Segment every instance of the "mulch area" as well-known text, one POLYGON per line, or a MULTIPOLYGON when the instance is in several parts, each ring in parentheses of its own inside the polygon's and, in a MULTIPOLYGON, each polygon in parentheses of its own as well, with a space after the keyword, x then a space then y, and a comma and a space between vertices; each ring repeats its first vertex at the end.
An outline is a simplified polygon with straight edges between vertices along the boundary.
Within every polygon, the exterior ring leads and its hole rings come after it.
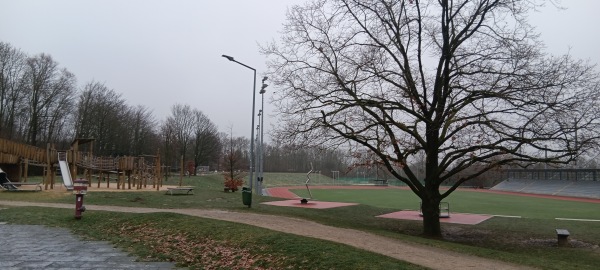
POLYGON ((261 204, 263 204, 276 206, 280 206, 295 207, 303 208, 324 209, 340 207, 355 205, 359 205, 356 203, 330 202, 310 200, 306 203, 301 203, 300 199, 290 200, 279 201, 265 202, 261 204))
MULTIPOLYGON (((440 222, 460 224, 473 225, 478 224, 493 217, 489 215, 471 214, 455 213, 451 213, 449 217, 445 218, 439 218, 440 222)), ((422 216, 421 216, 419 211, 406 210, 385 214, 376 217, 397 219, 410 220, 422 220, 422 216)))

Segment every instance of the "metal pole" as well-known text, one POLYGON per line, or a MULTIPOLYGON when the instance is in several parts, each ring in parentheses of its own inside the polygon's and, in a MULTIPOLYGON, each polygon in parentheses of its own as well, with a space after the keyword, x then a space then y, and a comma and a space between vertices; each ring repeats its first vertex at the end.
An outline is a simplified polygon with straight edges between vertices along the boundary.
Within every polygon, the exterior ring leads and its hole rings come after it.
MULTIPOLYGON (((260 130, 260 125, 257 125, 256 130, 256 139, 257 149, 256 158, 258 161, 256 164, 256 170, 257 174, 256 175, 256 192, 259 196, 261 194, 259 181, 260 167, 260 153, 261 151, 259 142, 260 130)), ((260 119, 259 122, 260 124, 260 119)))
POLYGON ((260 159, 260 168, 259 177, 260 181, 259 182, 261 190, 259 192, 260 195, 262 195, 262 185, 264 178, 263 179, 264 173, 264 122, 265 113, 264 108, 264 87, 261 96, 261 107, 262 115, 260 119, 261 123, 260 124, 261 128, 260 141, 261 156, 260 159))
POLYGON ((256 79, 256 69, 235 60, 232 56, 223 55, 221 56, 226 58, 230 61, 237 63, 253 71, 253 96, 252 100, 251 127, 251 136, 250 143, 251 141, 250 152, 250 163, 249 184, 250 192, 253 192, 253 174, 255 166, 254 147, 254 130, 255 108, 255 101, 256 79))
POLYGON ((257 168, 258 166, 257 181, 257 193, 258 195, 262 195, 262 158, 263 153, 262 142, 262 130, 263 128, 261 123, 262 123, 263 112, 261 108, 258 113, 259 121, 258 119, 259 122, 257 130, 257 157, 258 161, 257 168))
POLYGON ((253 193, 253 185, 252 181, 253 177, 253 173, 255 168, 254 145, 254 132, 253 127, 254 129, 255 111, 255 100, 256 78, 256 70, 252 68, 253 72, 254 72, 253 87, 252 111, 251 130, 251 138, 250 155, 252 159, 251 161, 250 170, 249 180, 250 184, 250 192, 253 193))
POLYGON ((264 138, 264 119, 265 115, 264 106, 264 95, 266 91, 266 87, 269 86, 264 82, 269 78, 265 76, 262 80, 262 86, 259 92, 261 95, 261 109, 259 114, 260 116, 259 120, 260 130, 260 143, 259 150, 260 148, 259 159, 259 174, 257 184, 258 194, 262 196, 262 191, 264 176, 264 138))

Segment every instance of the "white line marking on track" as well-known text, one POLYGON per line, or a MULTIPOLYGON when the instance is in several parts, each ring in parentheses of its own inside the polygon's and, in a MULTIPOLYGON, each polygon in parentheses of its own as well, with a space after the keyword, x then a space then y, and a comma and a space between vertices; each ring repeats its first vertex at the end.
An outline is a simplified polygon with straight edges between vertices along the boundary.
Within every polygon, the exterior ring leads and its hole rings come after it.
POLYGON ((492 216, 496 217, 500 217, 515 218, 522 218, 521 216, 517 216, 503 215, 492 215, 492 216))
POLYGON ((600 220, 590 219, 580 219, 564 218, 555 218, 556 220, 560 220, 577 221, 583 221, 596 222, 600 222, 600 220))

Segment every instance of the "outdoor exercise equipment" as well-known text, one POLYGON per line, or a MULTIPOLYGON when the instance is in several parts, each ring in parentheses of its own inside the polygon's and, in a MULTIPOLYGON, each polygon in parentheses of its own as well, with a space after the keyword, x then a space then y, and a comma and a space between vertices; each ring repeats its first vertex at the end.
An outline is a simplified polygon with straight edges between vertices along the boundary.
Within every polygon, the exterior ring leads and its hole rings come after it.
MULTIPOLYGON (((440 202, 439 206, 440 212, 439 217, 442 218, 449 218, 450 216, 450 207, 448 202, 440 202)), ((422 203, 420 203, 420 216, 423 216, 422 209, 422 203)))
MULTIPOLYGON (((305 183, 306 188, 309 194, 310 199, 313 199, 312 194, 309 188, 309 185, 308 185, 311 179, 310 180, 310 175, 313 171, 312 161, 310 164, 311 168, 309 172, 307 174, 307 179, 305 183)), ((300 200, 301 204, 306 204, 308 203, 308 199, 304 198, 303 198, 300 200)))

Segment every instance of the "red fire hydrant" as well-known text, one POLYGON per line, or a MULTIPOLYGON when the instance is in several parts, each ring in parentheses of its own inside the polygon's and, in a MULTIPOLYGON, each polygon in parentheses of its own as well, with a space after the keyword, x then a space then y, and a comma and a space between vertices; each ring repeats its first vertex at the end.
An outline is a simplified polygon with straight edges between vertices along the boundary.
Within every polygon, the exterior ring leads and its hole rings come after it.
POLYGON ((83 198, 84 196, 87 192, 87 187, 88 181, 84 179, 78 179, 74 181, 73 191, 76 196, 75 213, 75 219, 79 219, 78 220, 82 218, 82 214, 85 210, 85 206, 83 206, 83 198))

